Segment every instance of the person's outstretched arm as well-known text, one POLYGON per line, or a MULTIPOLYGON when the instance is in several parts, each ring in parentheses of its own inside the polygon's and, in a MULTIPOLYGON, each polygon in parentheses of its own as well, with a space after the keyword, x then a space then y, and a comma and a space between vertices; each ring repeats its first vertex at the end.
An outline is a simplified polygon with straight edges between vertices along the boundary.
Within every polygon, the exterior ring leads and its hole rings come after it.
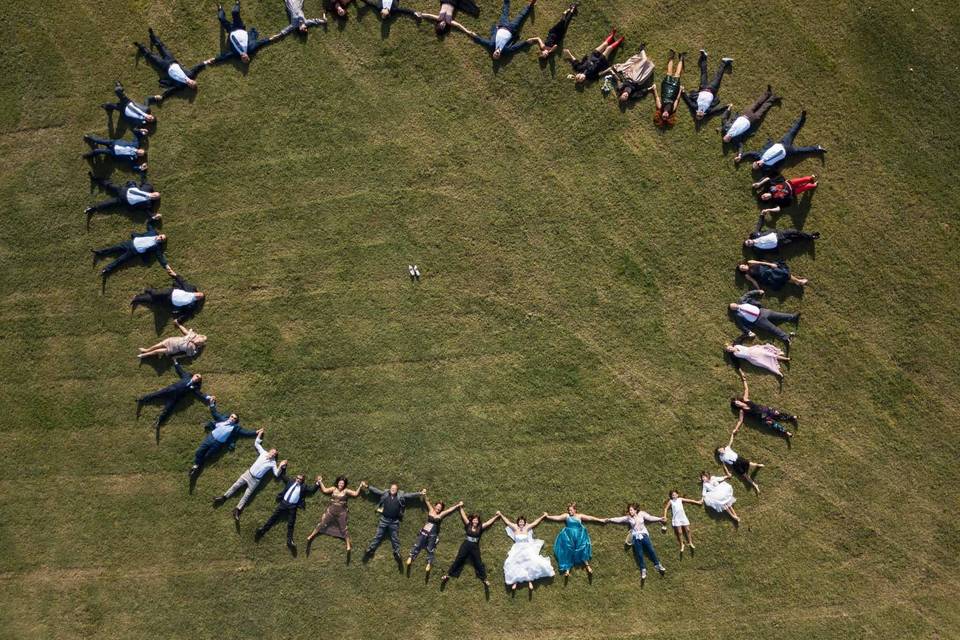
POLYGON ((685 92, 681 90, 680 96, 688 107, 692 113, 696 114, 697 108, 697 103, 695 99, 694 99, 685 92))
POLYGON ((469 524, 469 519, 468 521, 467 515, 464 509, 462 503, 459 509, 459 513, 463 522, 465 525, 469 524))
POLYGON ((724 111, 727 109, 727 105, 721 104, 715 97, 715 104, 705 113, 704 118, 711 117, 716 114, 724 111))
POLYGON ((407 500, 421 499, 425 498, 426 494, 426 490, 425 488, 417 492, 399 492, 399 495, 402 499, 407 500))
POLYGON ((385 490, 376 487, 369 484, 368 490, 371 494, 378 498, 382 497, 385 492, 385 490))
POLYGON ((740 152, 734 159, 738 162, 744 160, 759 160, 761 157, 761 152, 756 151, 740 152))
POLYGON ((663 508, 663 518, 665 522, 667 516, 668 510, 670 506, 670 499, 668 499, 664 501, 663 508))
POLYGON ((671 113, 675 112, 678 106, 681 96, 686 94, 683 86, 681 86, 680 91, 674 101, 671 108, 671 113))
POLYGON ((768 176, 762 178, 762 179, 758 181, 753 183, 752 186, 754 189, 758 189, 768 183, 772 179, 768 176))
POLYGON ((485 530, 495 523, 498 519, 502 518, 502 514, 498 511, 494 516, 489 519, 481 524, 481 530, 485 530))
POLYGON ((604 521, 605 523, 618 524, 629 524, 629 515, 619 516, 610 518, 606 518, 604 521))
POLYGON ((652 84, 652 90, 654 94, 655 100, 655 105, 658 112, 662 109, 662 104, 660 96, 656 84, 652 84))
POLYGON ((727 447, 732 447, 732 445, 734 441, 736 433, 735 429, 731 434, 728 443, 727 447))
POLYGON ((578 514, 581 520, 585 522, 594 522, 603 524, 605 522, 604 519, 591 516, 583 514, 578 514))
POLYGON ((209 410, 213 419, 218 422, 227 420, 229 417, 228 415, 220 413, 217 407, 215 398, 211 396, 209 402, 209 410))
POLYGON ((184 370, 180 364, 177 359, 173 359, 173 364, 175 371, 180 378, 190 377, 190 374, 184 370))
POLYGON ((365 485, 362 480, 361 483, 357 485, 357 489, 345 489, 344 494, 352 497, 358 497, 365 485))
POLYGON ((318 483, 320 490, 323 494, 330 495, 334 492, 334 487, 328 487, 324 485, 321 474, 316 477, 316 482, 318 483))
POLYGON ((445 510, 441 512, 438 516, 441 520, 445 518, 462 507, 464 502, 458 501, 456 504, 445 510))
POLYGON ((564 522, 566 519, 566 514, 556 515, 552 515, 546 514, 545 517, 546 520, 556 522, 564 522))
POLYGON ((703 500, 702 499, 698 500, 691 499, 683 497, 680 498, 681 502, 686 503, 700 505, 702 506, 703 502, 703 500))
POLYGON ((756 303, 758 298, 764 295, 764 291, 761 289, 755 289, 749 291, 743 295, 740 299, 740 304, 749 303, 756 303))
POLYGON ((528 523, 528 529, 532 529, 539 525, 543 521, 547 514, 543 513, 532 521, 528 523))
POLYGON ((517 523, 510 521, 508 517, 502 515, 500 511, 495 512, 501 517, 506 526, 515 531, 517 530, 517 523))
POLYGON ((744 274, 745 280, 752 286, 757 289, 761 288, 760 287, 759 283, 755 280, 749 272, 744 274))

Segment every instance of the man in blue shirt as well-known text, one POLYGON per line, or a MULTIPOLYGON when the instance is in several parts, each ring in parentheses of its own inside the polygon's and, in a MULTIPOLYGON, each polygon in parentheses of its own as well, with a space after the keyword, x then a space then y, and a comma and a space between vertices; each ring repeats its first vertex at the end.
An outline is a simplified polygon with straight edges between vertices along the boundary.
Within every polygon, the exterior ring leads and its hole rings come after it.
POLYGON ((264 430, 253 431, 242 428, 239 422, 239 417, 234 413, 227 415, 221 413, 217 410, 216 399, 212 394, 209 398, 209 407, 212 418, 205 426, 207 434, 195 452, 194 463, 190 470, 189 475, 192 480, 200 474, 203 467, 220 451, 225 447, 233 451, 237 438, 246 438, 258 436, 262 437, 264 430))

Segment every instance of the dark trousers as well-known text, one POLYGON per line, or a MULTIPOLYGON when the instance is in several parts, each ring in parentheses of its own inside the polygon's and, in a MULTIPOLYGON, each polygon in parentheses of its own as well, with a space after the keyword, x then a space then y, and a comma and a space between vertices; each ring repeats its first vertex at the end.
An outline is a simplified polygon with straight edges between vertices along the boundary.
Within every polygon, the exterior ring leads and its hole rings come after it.
POLYGON ((545 41, 546 46, 560 45, 563 41, 568 28, 573 16, 573 11, 566 11, 561 18, 555 25, 551 27, 547 34, 545 41))
POLYGON ((465 540, 461 545, 455 559, 446 574, 452 577, 458 577, 461 573, 464 566, 468 561, 473 565, 477 578, 481 580, 486 580, 487 575, 485 566, 481 557, 479 544, 465 540))
POLYGON ((291 505, 281 502, 268 519, 257 531, 261 536, 265 534, 278 522, 285 517, 287 521, 287 540, 288 544, 293 544, 293 537, 297 514, 298 509, 295 505, 291 505))
POLYGON ((789 335, 776 325, 785 322, 791 322, 797 320, 797 315, 774 311, 766 308, 761 308, 759 318, 753 323, 754 326, 767 332, 786 342, 790 341, 789 335))
POLYGON ((778 246, 785 246, 790 244, 795 241, 811 241, 815 240, 815 236, 813 234, 789 228, 776 231, 778 246))
POLYGON ((701 53, 699 58, 700 80, 700 91, 709 90, 715 97, 718 93, 724 74, 729 68, 729 63, 722 62, 718 68, 713 79, 708 84, 708 79, 707 56, 701 53))
POLYGON ((401 550, 399 536, 400 521, 380 518, 375 536, 369 545, 366 551, 367 554, 373 554, 382 542, 384 538, 389 532, 390 541, 394 555, 399 555, 401 550))
POLYGON ((632 548, 635 560, 639 566, 641 570, 645 570, 646 566, 644 557, 644 553, 655 566, 659 566, 660 562, 658 558, 649 535, 645 535, 638 539, 634 537, 632 543, 632 548))
POLYGON ((435 551, 438 543, 439 535, 436 525, 433 530, 428 533, 420 532, 410 552, 409 556, 411 560, 415 559, 424 548, 427 553, 427 562, 433 565, 435 558, 435 551))
POLYGON ((155 422, 157 426, 161 425, 170 415, 180 400, 189 391, 178 383, 175 383, 163 388, 140 397, 138 401, 140 404, 159 399, 164 399, 164 405, 155 422))
POLYGON ((771 91, 767 91, 759 97, 750 108, 742 114, 753 124, 759 122, 767 112, 780 97, 773 95, 771 91))
POLYGON ((208 433, 197 449, 194 456, 194 464, 199 467, 203 467, 213 456, 217 454, 224 444, 214 438, 214 437, 208 433))
POLYGON ((228 32, 236 30, 246 30, 245 25, 240 15, 240 5, 238 1, 234 6, 231 12, 232 23, 227 21, 225 13, 221 5, 218 9, 218 18, 224 30, 228 32))
POLYGON ((101 271, 105 275, 110 273, 121 265, 139 255, 135 250, 132 239, 112 246, 95 250, 94 252, 97 257, 108 256, 116 256, 116 258, 105 267, 101 271))
POLYGON ((173 288, 165 288, 161 289, 147 288, 141 293, 135 296, 132 300, 131 304, 135 306, 143 304, 160 304, 168 306, 172 306, 170 301, 173 288))
POLYGON ((503 0, 502 11, 496 27, 503 27, 515 34, 519 32, 532 7, 529 3, 520 11, 514 20, 510 21, 510 0, 503 0))
POLYGON ((162 42, 158 39, 151 35, 152 41, 159 43, 158 48, 160 55, 156 54, 141 44, 137 44, 138 49, 147 61, 160 73, 165 74, 169 66, 177 62, 176 58, 171 55, 166 49, 162 42))

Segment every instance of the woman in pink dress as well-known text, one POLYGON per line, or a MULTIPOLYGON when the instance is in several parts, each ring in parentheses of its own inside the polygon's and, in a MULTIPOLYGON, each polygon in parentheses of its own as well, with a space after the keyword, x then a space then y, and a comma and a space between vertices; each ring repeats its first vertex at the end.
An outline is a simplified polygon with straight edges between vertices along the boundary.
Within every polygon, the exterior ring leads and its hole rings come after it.
POLYGON ((780 348, 773 344, 756 344, 748 346, 737 343, 729 343, 724 346, 725 351, 731 355, 732 362, 739 372, 740 368, 740 359, 745 360, 759 368, 767 370, 775 374, 779 379, 783 380, 783 375, 780 369, 780 362, 786 362, 790 360, 780 348))

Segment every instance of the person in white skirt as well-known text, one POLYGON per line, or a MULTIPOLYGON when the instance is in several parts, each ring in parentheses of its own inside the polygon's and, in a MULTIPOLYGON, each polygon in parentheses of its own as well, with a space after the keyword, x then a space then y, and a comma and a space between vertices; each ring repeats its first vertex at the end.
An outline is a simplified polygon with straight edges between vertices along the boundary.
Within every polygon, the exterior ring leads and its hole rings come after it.
MULTIPOLYGON (((699 505, 703 505, 703 500, 694 500, 681 496, 678 491, 675 489, 670 491, 668 498, 664 503, 663 510, 663 518, 666 520, 668 509, 671 513, 671 524, 677 540, 680 546, 680 555, 688 545, 692 554, 695 549, 690 532, 690 522, 685 512, 683 504, 687 503, 699 505)), ((661 529, 666 532, 666 524, 664 524, 661 529)))
POLYGON ((730 472, 723 476, 711 476, 707 471, 701 471, 700 478, 702 485, 702 499, 704 504, 718 513, 726 512, 734 521, 737 526, 740 522, 740 518, 732 507, 736 500, 733 494, 733 488, 727 481, 731 476, 730 472))
POLYGON ((545 513, 528 524, 525 517, 520 515, 514 523, 501 514, 502 519, 506 525, 506 533, 514 542, 504 562, 504 579, 506 584, 510 586, 512 591, 517 589, 518 585, 525 582, 531 592, 534 588, 534 581, 544 578, 555 576, 555 572, 549 557, 540 554, 545 541, 534 537, 533 529, 548 515, 545 513))
POLYGON ((746 346, 737 342, 725 344, 724 348, 726 353, 730 354, 732 364, 743 377, 740 360, 745 360, 754 366, 771 372, 782 381, 784 376, 780 367, 780 362, 789 362, 790 359, 783 350, 773 344, 768 343, 756 344, 746 346))

